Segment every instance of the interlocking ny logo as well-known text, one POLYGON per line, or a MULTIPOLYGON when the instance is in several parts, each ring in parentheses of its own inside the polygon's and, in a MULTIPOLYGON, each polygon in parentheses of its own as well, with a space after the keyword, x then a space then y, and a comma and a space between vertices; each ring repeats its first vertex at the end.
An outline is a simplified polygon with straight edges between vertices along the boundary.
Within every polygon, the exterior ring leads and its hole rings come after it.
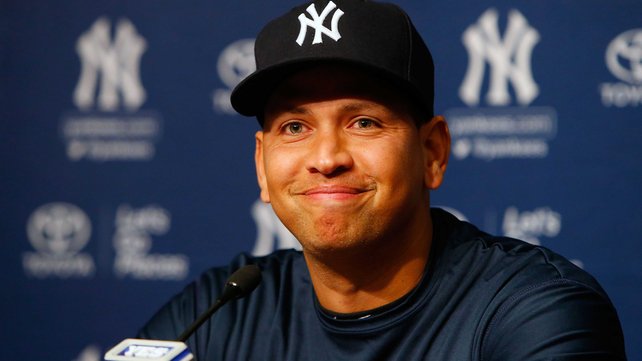
POLYGON ((314 28, 315 32, 312 44, 322 43, 322 35, 324 34, 337 41, 342 37, 338 30, 338 24, 339 20, 344 13, 342 10, 337 8, 335 3, 330 1, 319 16, 314 3, 307 7, 306 11, 311 15, 311 19, 307 17, 304 13, 300 14, 298 18, 300 22, 300 31, 296 40, 299 46, 302 46, 306 36, 308 27, 314 28), (329 29, 323 25, 326 18, 335 8, 336 9, 331 20, 331 29, 329 29))
POLYGON ((530 66, 532 51, 539 40, 539 32, 530 26, 524 16, 518 10, 513 10, 509 13, 507 28, 503 39, 500 38, 498 26, 498 15, 496 10, 488 9, 479 19, 477 23, 467 28, 463 35, 462 40, 467 49, 469 56, 468 69, 459 91, 459 95, 463 102, 470 106, 474 106, 479 103, 480 93, 484 76, 485 60, 491 68, 489 89, 486 99, 489 104, 499 106, 509 104, 510 100, 508 89, 508 80, 512 83, 518 103, 522 105, 529 105, 539 94, 538 86, 533 79, 530 66))
POLYGON ((127 19, 120 20, 117 24, 113 43, 110 36, 111 24, 107 18, 99 18, 88 31, 79 38, 76 48, 82 63, 80 78, 74 92, 73 100, 76 106, 81 109, 87 109, 93 107, 99 74, 101 82, 97 97, 99 110, 108 111, 116 111, 119 106, 119 91, 125 107, 130 110, 136 110, 142 105, 146 97, 144 88, 141 83, 139 73, 140 59, 146 48, 146 40, 138 34, 133 24, 127 19))

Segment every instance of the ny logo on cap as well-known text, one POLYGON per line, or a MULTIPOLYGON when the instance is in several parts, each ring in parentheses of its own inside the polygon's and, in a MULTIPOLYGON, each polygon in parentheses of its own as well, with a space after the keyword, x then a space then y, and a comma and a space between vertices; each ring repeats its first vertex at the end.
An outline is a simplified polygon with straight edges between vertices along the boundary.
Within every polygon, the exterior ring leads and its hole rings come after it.
POLYGON ((306 36, 308 27, 314 28, 315 32, 314 38, 312 44, 322 43, 322 33, 328 36, 333 40, 337 41, 342 37, 338 30, 338 24, 339 20, 344 13, 342 10, 337 8, 335 3, 330 1, 319 16, 314 3, 307 7, 306 11, 311 15, 311 19, 307 17, 304 13, 301 13, 298 18, 301 26, 300 31, 296 40, 299 46, 302 46, 306 36), (335 8, 336 9, 331 20, 331 29, 329 29, 323 25, 326 18, 335 8))

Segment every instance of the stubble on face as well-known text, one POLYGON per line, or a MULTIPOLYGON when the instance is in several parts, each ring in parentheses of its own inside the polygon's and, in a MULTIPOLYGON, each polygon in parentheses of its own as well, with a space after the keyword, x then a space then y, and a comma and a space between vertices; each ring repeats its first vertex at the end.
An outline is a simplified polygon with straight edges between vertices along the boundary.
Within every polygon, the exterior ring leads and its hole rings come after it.
POLYGON ((337 73, 336 69, 301 74, 290 79, 276 92, 269 102, 264 130, 260 135, 261 159, 265 177, 264 184, 275 212, 286 226, 300 240, 305 251, 317 254, 357 251, 379 246, 397 234, 403 238, 413 226, 417 213, 425 199, 419 141, 414 123, 399 97, 363 75, 345 71, 337 73), (302 124, 303 134, 292 137, 283 134, 283 125, 293 120, 302 124), (352 121, 371 118, 378 122, 373 129, 355 129, 352 121), (326 147, 335 147, 326 161, 337 163, 320 172, 326 147))

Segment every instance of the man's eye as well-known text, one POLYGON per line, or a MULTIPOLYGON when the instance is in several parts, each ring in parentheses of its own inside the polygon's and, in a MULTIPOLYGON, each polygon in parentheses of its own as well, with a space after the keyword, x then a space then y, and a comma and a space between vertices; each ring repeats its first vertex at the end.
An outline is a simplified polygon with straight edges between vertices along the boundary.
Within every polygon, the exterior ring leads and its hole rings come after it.
POLYGON ((303 131, 304 127, 301 123, 295 122, 294 122, 287 124, 285 127, 286 132, 290 134, 299 134, 303 131))
POLYGON ((359 119, 355 122, 355 126, 362 129, 369 128, 376 126, 376 124, 374 120, 366 118, 361 118, 363 119, 359 119))

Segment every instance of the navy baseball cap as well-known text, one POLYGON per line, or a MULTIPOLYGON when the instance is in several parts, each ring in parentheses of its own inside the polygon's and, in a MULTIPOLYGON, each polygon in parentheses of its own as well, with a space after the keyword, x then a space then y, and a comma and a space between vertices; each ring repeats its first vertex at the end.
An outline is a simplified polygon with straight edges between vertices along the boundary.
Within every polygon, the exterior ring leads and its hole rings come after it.
POLYGON ((420 106, 429 116, 433 116, 434 82, 434 64, 429 50, 406 13, 396 5, 364 0, 317 0, 294 8, 284 15, 268 23, 257 36, 255 43, 256 70, 237 85, 231 95, 232 106, 238 113, 248 116, 260 115, 268 98, 279 83, 288 76, 306 67, 328 63, 344 63, 359 67, 390 82, 406 93, 414 103, 420 106))

